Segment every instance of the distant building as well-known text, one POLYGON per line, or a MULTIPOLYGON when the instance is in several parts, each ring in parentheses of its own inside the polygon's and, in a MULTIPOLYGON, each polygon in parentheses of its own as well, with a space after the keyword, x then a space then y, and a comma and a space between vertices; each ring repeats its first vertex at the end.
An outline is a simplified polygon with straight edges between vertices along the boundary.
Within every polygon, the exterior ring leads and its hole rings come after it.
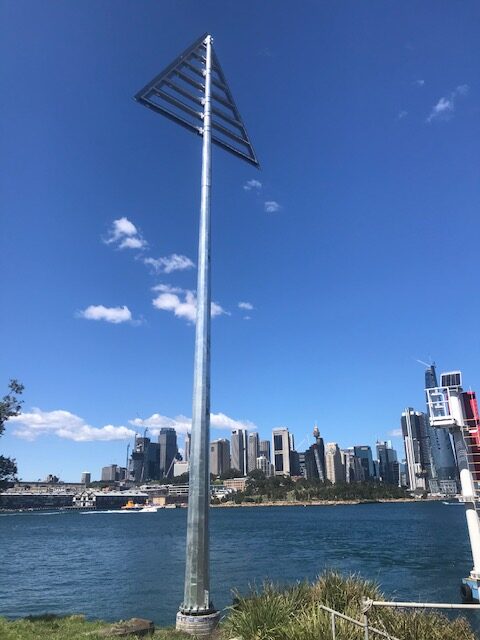
POLYGON ((123 482, 127 480, 127 471, 126 467, 117 467, 116 479, 120 482, 123 482))
POLYGON ((177 477, 184 474, 189 472, 189 464, 191 463, 184 461, 176 461, 174 464, 173 471, 174 477, 177 477))
POLYGON ((344 481, 344 472, 342 463, 340 450, 337 443, 327 443, 325 447, 325 457, 326 475, 327 479, 333 484, 339 483, 344 481))
POLYGON ((260 454, 259 451, 259 436, 257 432, 253 432, 248 435, 248 444, 247 467, 247 471, 249 472, 256 469, 256 461, 260 454))
POLYGON ((397 456, 397 452, 393 449, 390 441, 377 441, 376 446, 377 456, 379 463, 379 479, 386 484, 398 485, 399 481, 399 468, 397 456))
POLYGON ((324 442, 320 435, 317 425, 315 425, 313 432, 315 443, 309 447, 309 448, 305 453, 305 477, 308 479, 317 479, 324 483, 326 479, 325 460, 325 451, 324 442))
POLYGON ((375 478, 375 471, 371 447, 367 445, 359 445, 354 447, 354 455, 359 458, 361 464, 363 468, 365 481, 372 480, 375 478))
POLYGON ((229 489, 233 489, 235 491, 244 491, 245 489, 247 478, 245 477, 243 478, 239 478, 227 479, 223 481, 224 488, 225 487, 229 489))
POLYGON ((408 485, 411 491, 419 490, 426 491, 428 487, 427 480, 431 472, 429 431, 426 414, 415 410, 409 407, 402 413, 401 420, 401 424, 404 441, 407 465, 408 485))
POLYGON ((266 457, 269 462, 271 462, 271 448, 270 441, 268 440, 260 440, 259 447, 259 456, 263 456, 266 457))
POLYGON ((213 475, 218 476, 227 471, 230 467, 230 442, 226 439, 219 439, 211 442, 210 445, 210 471, 213 475))
POLYGON ((272 431, 273 449, 273 456, 274 474, 282 476, 285 475, 290 476, 290 443, 289 432, 287 428, 279 428, 272 431))
POLYGON ((184 458, 185 462, 189 462, 190 458, 191 440, 191 435, 188 431, 185 435, 184 454, 184 458))
POLYGON ((257 458, 256 463, 256 468, 264 473, 266 477, 269 477, 271 473, 271 464, 268 459, 264 456, 262 455, 257 458))
POLYGON ((231 442, 231 468, 237 470, 245 476, 247 473, 247 431, 242 429, 236 429, 232 431, 231 442))
POLYGON ((171 427, 162 427, 158 436, 159 452, 159 470, 160 478, 164 477, 169 478, 173 478, 173 465, 178 452, 176 430, 171 427))
POLYGON ((292 449, 290 452, 290 475, 296 477, 301 476, 300 459, 300 454, 296 451, 292 449))
POLYGON ((91 483, 91 473, 86 471, 82 473, 81 478, 81 483, 87 485, 91 483))
POLYGON ((112 464, 102 468, 101 477, 101 481, 104 482, 115 482, 117 478, 117 466, 116 464, 112 464))

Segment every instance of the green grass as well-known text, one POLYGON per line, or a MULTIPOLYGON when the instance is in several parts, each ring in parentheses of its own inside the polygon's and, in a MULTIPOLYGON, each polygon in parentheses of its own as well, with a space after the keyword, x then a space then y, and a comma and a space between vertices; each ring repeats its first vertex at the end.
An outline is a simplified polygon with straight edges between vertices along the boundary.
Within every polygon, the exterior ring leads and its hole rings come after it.
MULTIPOLYGON (((10 621, 0 617, 0 640, 95 640, 106 639, 98 634, 99 631, 112 625, 101 621, 86 621, 84 616, 76 615, 63 617, 47 614, 42 616, 25 618, 20 620, 10 621)), ((155 631, 154 640, 192 640, 190 636, 177 632, 172 629, 161 629, 155 631)))

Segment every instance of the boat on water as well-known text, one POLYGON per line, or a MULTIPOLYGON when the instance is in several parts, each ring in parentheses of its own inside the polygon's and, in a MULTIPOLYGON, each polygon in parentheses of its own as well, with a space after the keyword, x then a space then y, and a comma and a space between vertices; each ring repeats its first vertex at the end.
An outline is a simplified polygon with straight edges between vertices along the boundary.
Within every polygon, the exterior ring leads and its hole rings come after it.
POLYGON ((121 508, 122 511, 130 512, 153 513, 159 511, 157 510, 163 507, 148 503, 142 504, 136 503, 132 500, 128 500, 128 502, 123 506, 121 508))
POLYGON ((121 507, 122 510, 127 511, 141 511, 148 505, 137 503, 136 504, 133 500, 129 499, 126 504, 121 507))

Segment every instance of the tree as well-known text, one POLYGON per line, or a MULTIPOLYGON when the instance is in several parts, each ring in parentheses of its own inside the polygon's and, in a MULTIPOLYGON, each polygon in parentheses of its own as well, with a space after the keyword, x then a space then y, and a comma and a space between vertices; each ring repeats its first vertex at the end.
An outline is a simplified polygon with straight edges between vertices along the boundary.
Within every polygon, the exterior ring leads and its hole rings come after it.
MULTIPOLYGON (((8 386, 9 391, 0 402, 0 436, 4 434, 5 424, 9 418, 16 416, 20 414, 23 401, 18 398, 24 392, 24 386, 15 379, 11 379, 8 386)), ((0 456, 0 488, 4 488, 9 483, 15 480, 15 475, 17 472, 16 460, 0 456)))

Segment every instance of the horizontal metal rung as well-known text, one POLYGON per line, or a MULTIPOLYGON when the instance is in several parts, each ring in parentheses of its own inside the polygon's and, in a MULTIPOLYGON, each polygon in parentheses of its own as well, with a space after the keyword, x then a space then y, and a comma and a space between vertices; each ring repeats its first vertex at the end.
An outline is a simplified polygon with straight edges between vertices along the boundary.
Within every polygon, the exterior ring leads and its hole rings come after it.
POLYGON ((202 135, 202 128, 194 125, 187 120, 183 118, 171 111, 145 98, 139 99, 139 101, 149 108, 163 115, 191 131, 199 135, 202 135))
POLYGON ((187 60, 183 60, 182 64, 199 76, 203 78, 204 76, 204 71, 200 68, 193 65, 187 60))
POLYGON ((222 140, 218 138, 214 135, 212 135, 212 142, 213 142, 227 151, 238 157, 240 157, 249 163, 258 168, 259 164, 254 155, 249 155, 241 151, 233 146, 222 140))
MULTIPOLYGON (((187 66, 192 72, 203 78, 204 76, 204 70, 191 64, 188 60, 184 60, 183 65, 187 66)), ((212 76, 211 77, 211 81, 213 85, 222 91, 226 93, 227 89, 224 83, 212 76)))
POLYGON ((202 84, 195 81, 194 79, 183 73, 178 70, 175 70, 174 73, 183 80, 187 83, 194 87, 203 92, 205 91, 205 86, 202 84))
POLYGON ((244 127, 243 123, 239 121, 229 117, 229 116, 219 109, 212 107, 212 113, 220 117, 225 121, 236 127, 243 132, 244 128, 244 127))
POLYGON ((170 88, 184 97, 201 106, 203 106, 202 99, 199 97, 192 94, 182 87, 181 87, 168 78, 163 82, 170 88))
POLYGON ((244 138, 237 135, 228 129, 219 124, 213 120, 212 123, 212 127, 226 136, 237 142, 246 146, 246 148, 250 146, 248 141, 244 138))
POLYGON ((187 105, 186 105, 169 94, 159 90, 154 89, 154 93, 160 98, 168 102, 174 106, 195 118, 202 121, 202 114, 196 111, 187 105))
POLYGON ((212 92, 211 97, 215 100, 221 104, 222 104, 228 108, 236 115, 236 110, 233 104, 228 100, 224 98, 215 92, 212 92))

